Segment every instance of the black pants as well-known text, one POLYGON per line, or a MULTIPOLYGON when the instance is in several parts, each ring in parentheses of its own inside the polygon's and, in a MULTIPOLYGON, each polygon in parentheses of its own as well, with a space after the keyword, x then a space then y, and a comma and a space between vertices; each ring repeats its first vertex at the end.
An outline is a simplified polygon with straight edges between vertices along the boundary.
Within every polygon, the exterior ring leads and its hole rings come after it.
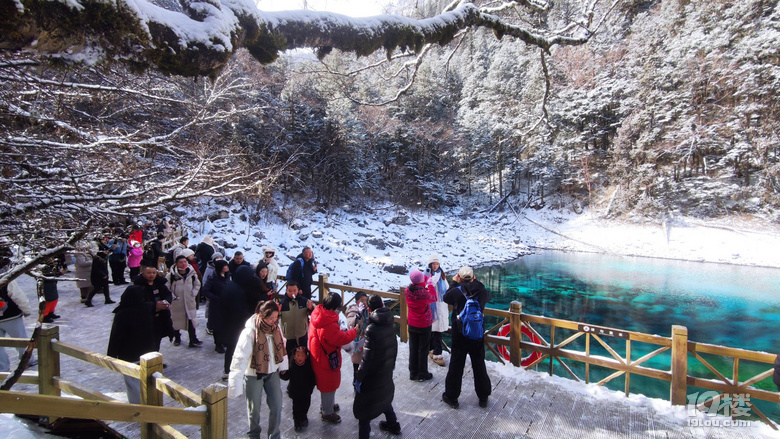
POLYGON ((131 282, 135 280, 135 279, 140 273, 140 266, 136 266, 138 267, 130 267, 129 274, 130 280, 131 282))
MULTIPOLYGON (((368 439, 370 436, 371 428, 370 424, 371 420, 365 419, 361 419, 359 422, 359 439, 368 439)), ((397 422, 397 418, 392 406, 391 404, 384 412, 384 416, 389 424, 394 424, 397 422)))
POLYGON ((224 345, 226 350, 224 356, 224 374, 229 374, 230 370, 230 366, 235 349, 236 348, 237 340, 232 340, 227 344, 224 345))
POLYGON ((428 373, 428 351, 431 333, 431 326, 423 328, 414 327, 409 325, 409 366, 410 378, 415 378, 428 373))
POLYGON ((296 426, 308 420, 307 416, 311 403, 311 396, 313 392, 313 387, 306 396, 305 392, 295 392, 292 396, 292 410, 294 423, 296 426))
POLYGON ((118 285, 126 283, 124 276, 124 272, 126 265, 126 261, 121 261, 109 260, 109 264, 111 268, 112 274, 112 280, 115 285, 118 285))
MULTIPOLYGON (((190 343, 197 341, 198 341, 197 335, 196 333, 196 329, 191 320, 188 320, 188 327, 187 329, 190 343)), ((180 341, 181 336, 179 331, 177 329, 175 336, 175 340, 180 341)))
POLYGON ((432 332, 431 335, 430 350, 432 350, 434 355, 442 355, 443 347, 443 339, 442 332, 432 332))
POLYGON ((482 339, 478 340, 472 340, 466 338, 453 327, 450 366, 445 381, 445 392, 448 397, 455 400, 459 397, 461 392, 463 373, 467 354, 470 358, 474 376, 475 389, 477 396, 481 399, 487 398, 491 393, 491 384, 490 379, 487 373, 485 362, 485 348, 482 339))
POLYGON ((225 337, 224 332, 220 330, 215 330, 217 331, 213 331, 213 335, 215 347, 219 347, 220 346, 224 347, 225 346, 224 341, 225 337))
POLYGON ((96 294, 101 293, 104 295, 106 302, 110 301, 109 288, 108 280, 106 279, 102 281, 93 285, 93 290, 89 294, 87 298, 87 303, 91 303, 92 299, 96 294))

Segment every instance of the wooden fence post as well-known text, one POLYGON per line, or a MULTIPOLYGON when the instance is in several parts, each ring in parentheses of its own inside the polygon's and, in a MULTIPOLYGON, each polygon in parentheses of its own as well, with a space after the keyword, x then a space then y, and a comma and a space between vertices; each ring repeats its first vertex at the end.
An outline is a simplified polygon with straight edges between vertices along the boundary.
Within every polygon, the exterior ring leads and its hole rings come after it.
MULTIPOLYGON (((60 376, 60 353, 52 349, 52 342, 59 339, 59 326, 43 325, 40 331, 37 344, 38 352, 38 380, 39 394, 55 396, 61 396, 60 389, 54 385, 54 376, 60 376)), ((47 417, 49 425, 59 418, 59 417, 47 417)))
POLYGON ((400 289, 399 299, 400 319, 400 338, 402 342, 407 342, 409 338, 408 319, 408 311, 407 304, 405 296, 405 292, 406 286, 402 286, 400 289))
POLYGON ((522 321, 520 316, 522 313, 522 302, 512 301, 510 305, 510 360, 513 365, 517 367, 521 367, 522 355, 522 350, 520 346, 520 342, 522 338, 522 321))
POLYGON ((670 402, 674 405, 685 405, 687 402, 687 381, 688 333, 687 326, 672 325, 672 332, 671 375, 670 396, 670 402))
POLYGON ((227 387, 221 384, 216 383, 208 386, 202 390, 201 396, 203 404, 206 406, 207 414, 207 423, 201 428, 201 439, 215 439, 227 437, 227 387))
MULTIPOLYGON (((163 393, 156 388, 155 381, 153 374, 163 372, 163 356, 158 352, 151 352, 140 357, 140 402, 142 405, 163 406, 163 393)), ((147 423, 141 423, 141 438, 145 439, 154 438, 153 424, 147 423)))
MULTIPOLYGON (((329 291, 326 289, 325 284, 328 280, 328 275, 326 274, 319 274, 318 286, 319 292, 319 303, 322 303, 324 298, 328 293, 329 291)), ((343 296, 342 299, 343 301, 343 296)))

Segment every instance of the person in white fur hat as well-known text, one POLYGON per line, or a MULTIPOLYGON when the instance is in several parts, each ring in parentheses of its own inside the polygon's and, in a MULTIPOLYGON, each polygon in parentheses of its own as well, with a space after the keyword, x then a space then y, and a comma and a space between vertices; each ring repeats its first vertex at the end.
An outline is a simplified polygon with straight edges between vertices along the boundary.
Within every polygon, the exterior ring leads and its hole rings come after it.
POLYGON ((276 282, 279 269, 279 266, 275 259, 276 250, 273 246, 269 244, 263 248, 263 258, 261 262, 265 262, 268 266, 268 271, 267 282, 271 282, 276 290, 276 282))
POLYGON ((441 267, 439 254, 430 254, 428 261, 428 265, 425 271, 426 277, 432 278, 432 282, 435 287, 437 295, 437 301, 430 304, 433 320, 429 355, 436 364, 443 367, 446 366, 442 353, 443 344, 442 339, 442 333, 447 331, 449 327, 449 306, 443 301, 443 297, 449 286, 446 278, 446 274, 441 267))

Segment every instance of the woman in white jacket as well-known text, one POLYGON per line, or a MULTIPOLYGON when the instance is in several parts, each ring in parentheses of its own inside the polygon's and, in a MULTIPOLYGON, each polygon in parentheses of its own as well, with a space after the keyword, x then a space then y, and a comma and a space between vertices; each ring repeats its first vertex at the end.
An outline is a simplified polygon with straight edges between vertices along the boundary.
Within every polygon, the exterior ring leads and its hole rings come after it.
POLYGON ((250 429, 246 436, 252 439, 259 439, 262 430, 260 424, 260 408, 264 390, 269 408, 268 438, 277 439, 281 437, 280 430, 282 403, 280 372, 288 370, 288 360, 286 355, 285 340, 278 325, 279 309, 274 301, 265 301, 258 304, 254 315, 247 320, 245 327, 240 336, 231 363, 228 384, 228 395, 233 398, 242 395, 244 386, 239 380, 242 376, 246 389, 247 409, 250 429))
POLYGON ((449 287, 445 274, 440 265, 440 259, 438 255, 434 254, 429 256, 428 266, 425 271, 426 277, 431 277, 437 293, 437 302, 431 303, 430 305, 433 318, 430 351, 429 355, 438 366, 445 366, 445 362, 443 358, 442 351, 443 347, 442 334, 448 330, 449 326, 449 310, 448 306, 443 300, 443 296, 449 287))

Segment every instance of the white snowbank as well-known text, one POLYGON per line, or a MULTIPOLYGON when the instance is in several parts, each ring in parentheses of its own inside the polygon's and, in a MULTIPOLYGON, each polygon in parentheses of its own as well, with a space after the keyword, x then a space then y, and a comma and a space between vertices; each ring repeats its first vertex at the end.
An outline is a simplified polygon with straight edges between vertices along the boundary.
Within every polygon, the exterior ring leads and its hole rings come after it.
POLYGON ((237 247, 226 251, 229 256, 239 249, 254 264, 261 258, 262 247, 267 244, 276 246, 281 275, 305 245, 312 246, 320 273, 327 273, 331 282, 382 290, 396 289, 408 283, 408 277, 383 271, 383 267, 389 265, 405 266, 406 272, 426 266, 430 253, 441 254, 442 267, 452 276, 462 264, 476 266, 513 260, 538 248, 700 261, 746 265, 780 267, 780 259, 772 257, 780 244, 780 227, 772 223, 745 219, 733 219, 728 222, 676 219, 662 224, 636 224, 601 220, 587 213, 579 215, 551 210, 527 211, 517 217, 513 212, 481 213, 457 209, 451 213, 431 214, 395 208, 376 207, 360 215, 344 211, 330 214, 304 213, 288 225, 270 221, 254 226, 240 219, 241 212, 234 208, 230 218, 189 224, 196 231, 190 243, 198 243, 204 234, 211 233, 218 242, 224 241, 237 247))

